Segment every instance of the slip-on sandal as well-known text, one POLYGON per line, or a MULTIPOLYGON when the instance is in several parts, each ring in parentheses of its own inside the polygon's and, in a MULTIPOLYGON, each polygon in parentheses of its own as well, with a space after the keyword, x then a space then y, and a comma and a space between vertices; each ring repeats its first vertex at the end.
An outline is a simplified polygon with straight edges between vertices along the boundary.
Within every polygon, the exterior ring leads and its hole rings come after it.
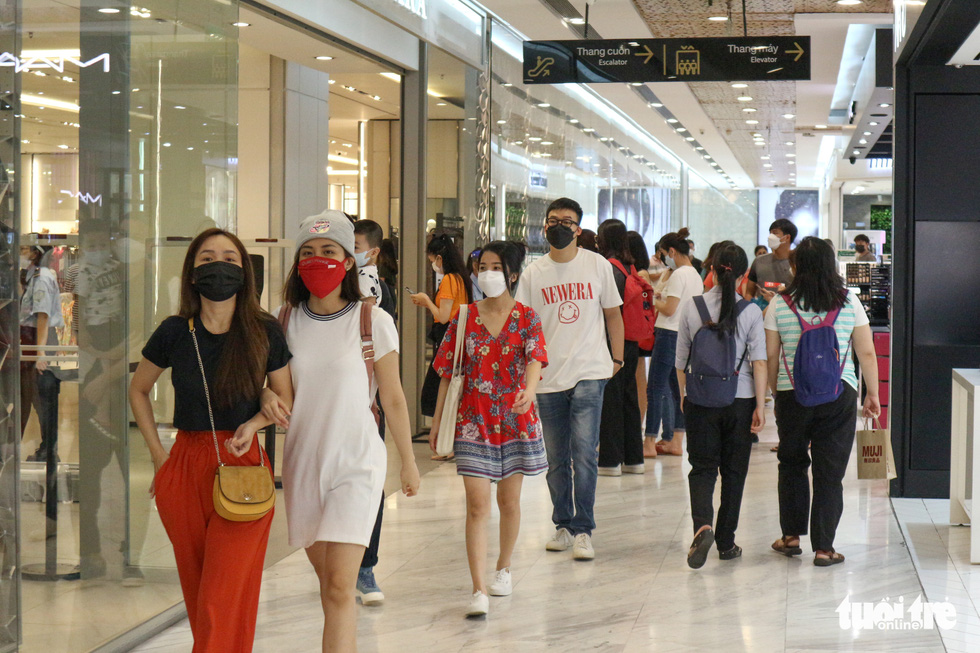
POLYGON ((714 542, 714 535, 712 529, 706 528, 698 533, 695 537, 692 543, 687 556, 687 563, 690 568, 697 569, 701 568, 705 563, 708 554, 714 542))

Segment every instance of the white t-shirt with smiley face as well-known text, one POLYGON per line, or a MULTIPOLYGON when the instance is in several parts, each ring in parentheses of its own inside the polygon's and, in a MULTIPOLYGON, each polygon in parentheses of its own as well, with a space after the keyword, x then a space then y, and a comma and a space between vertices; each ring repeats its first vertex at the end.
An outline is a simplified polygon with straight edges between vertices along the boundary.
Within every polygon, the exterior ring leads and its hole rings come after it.
POLYGON ((561 392, 573 388, 581 381, 611 378, 614 367, 608 347, 603 309, 619 307, 622 301, 614 279, 612 265, 600 255, 578 248, 575 259, 566 263, 557 263, 547 254, 527 267, 521 276, 516 295, 517 301, 534 309, 540 316, 550 364, 543 371, 543 377, 537 391, 541 393, 561 392))

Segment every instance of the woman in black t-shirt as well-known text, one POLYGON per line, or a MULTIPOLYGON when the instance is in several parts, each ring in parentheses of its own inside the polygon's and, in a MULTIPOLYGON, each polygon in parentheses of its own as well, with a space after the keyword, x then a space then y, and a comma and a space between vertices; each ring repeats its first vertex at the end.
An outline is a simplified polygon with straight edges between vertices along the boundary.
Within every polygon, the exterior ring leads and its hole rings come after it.
POLYGON ((149 492, 155 494, 160 517, 171 541, 197 652, 246 653, 252 650, 262 569, 272 518, 272 511, 257 521, 233 522, 218 516, 213 509, 213 482, 220 459, 224 465, 269 465, 254 436, 258 430, 272 423, 260 413, 259 395, 266 382, 290 407, 293 395, 288 362, 290 356, 282 330, 274 319, 260 308, 250 259, 242 243, 234 234, 211 228, 197 236, 190 245, 183 265, 179 315, 165 319, 147 342, 128 393, 134 415, 154 461, 155 476, 149 492), (177 440, 169 454, 161 444, 149 395, 155 383, 166 367, 171 367, 175 393, 174 424, 178 430, 177 440), (211 394, 211 412, 202 377, 202 367, 211 394), (200 364, 195 349, 194 336, 200 349, 200 364), (212 434, 212 411, 217 443, 212 434))

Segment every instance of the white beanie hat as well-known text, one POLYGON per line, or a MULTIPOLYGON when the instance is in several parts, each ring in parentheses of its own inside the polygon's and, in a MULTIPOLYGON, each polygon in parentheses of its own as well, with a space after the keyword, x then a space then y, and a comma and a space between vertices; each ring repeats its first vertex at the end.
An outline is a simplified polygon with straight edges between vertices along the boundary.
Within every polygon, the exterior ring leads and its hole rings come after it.
POLYGON ((304 218, 300 225, 296 240, 297 253, 304 243, 310 240, 321 238, 332 240, 345 249, 347 253, 353 255, 355 248, 355 241, 353 224, 346 214, 337 210, 326 210, 320 214, 304 218))

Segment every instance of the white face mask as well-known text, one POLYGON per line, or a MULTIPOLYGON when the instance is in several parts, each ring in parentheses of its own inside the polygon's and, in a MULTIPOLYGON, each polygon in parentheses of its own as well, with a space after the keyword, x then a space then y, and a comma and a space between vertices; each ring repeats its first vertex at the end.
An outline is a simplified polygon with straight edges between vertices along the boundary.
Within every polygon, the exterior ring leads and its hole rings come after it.
POLYGON ((478 278, 478 284, 481 291, 488 297, 494 298, 500 296, 507 291, 507 284, 503 271, 486 270, 479 273, 478 278))
POLYGON ((362 268, 370 264, 369 251, 364 251, 366 252, 355 253, 354 256, 358 268, 362 268))
POLYGON ((781 243, 781 238, 774 234, 769 234, 768 239, 768 243, 770 250, 774 251, 780 247, 781 243))
POLYGON ((21 255, 19 258, 20 270, 26 270, 30 266, 31 262, 26 256, 21 255))
POLYGON ((665 258, 666 265, 668 266, 670 270, 677 270, 677 265, 675 259, 668 255, 665 258))
POLYGON ((433 261, 431 265, 432 268, 435 274, 439 275, 443 274, 442 268, 436 263, 438 262, 433 261))

